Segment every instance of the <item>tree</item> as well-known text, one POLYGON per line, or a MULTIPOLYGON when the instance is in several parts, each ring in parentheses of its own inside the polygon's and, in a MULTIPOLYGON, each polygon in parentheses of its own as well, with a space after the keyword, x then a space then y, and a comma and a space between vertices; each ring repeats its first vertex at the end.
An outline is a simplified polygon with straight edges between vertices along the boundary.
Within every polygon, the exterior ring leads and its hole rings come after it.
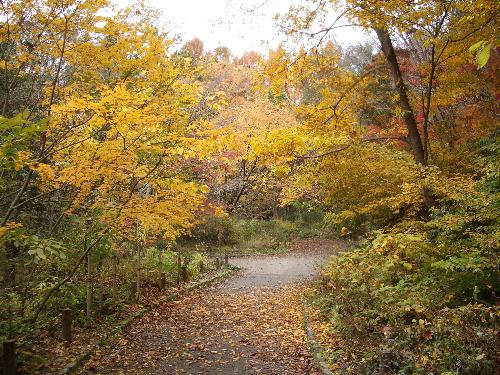
MULTIPOLYGON (((37 262, 46 259, 50 246, 36 247, 40 239, 60 243, 65 234, 56 229, 63 222, 78 229, 78 219, 93 218, 95 234, 84 230, 71 254, 75 262, 40 298, 38 305, 31 310, 33 319, 37 319, 51 295, 70 280, 89 253, 108 237, 143 245, 158 238, 158 234, 171 241, 190 230, 196 221, 195 214, 204 201, 205 188, 191 179, 186 160, 193 157, 193 140, 203 123, 192 114, 198 102, 198 86, 190 63, 169 51, 172 41, 156 26, 157 12, 140 4, 124 9, 113 17, 97 16, 107 3, 96 1, 54 2, 35 2, 32 8, 19 7, 17 2, 8 3, 2 45, 13 44, 18 50, 10 49, 4 60, 4 73, 18 69, 17 75, 31 82, 32 90, 39 89, 25 100, 25 88, 4 95, 5 116, 1 118, 3 136, 0 149, 2 153, 2 175, 7 182, 2 188, 2 222, 0 226, 1 240, 5 247, 10 270, 18 263, 33 257, 37 262), (34 34, 38 39, 26 47, 25 39, 34 34), (39 61, 46 63, 46 70, 39 70, 39 61), (22 102, 29 103, 29 108, 15 106, 22 102)), ((15 87, 19 81, 9 80, 6 86, 15 87)), ((15 274, 9 271, 8 276, 15 284, 15 274)))
POLYGON ((203 56, 204 50, 204 46, 202 41, 198 38, 195 38, 190 40, 185 43, 181 50, 181 54, 185 55, 191 58, 196 62, 197 61, 203 56))
MULTIPOLYGON (((375 31, 388 65, 391 71, 392 79, 398 93, 398 103, 414 158, 418 163, 426 165, 428 161, 428 151, 430 118, 433 112, 433 98, 438 84, 448 69, 444 69, 445 64, 456 63, 457 55, 465 62, 467 55, 466 51, 472 40, 483 35, 489 35, 498 11, 496 2, 490 1, 473 2, 467 1, 457 3, 452 1, 418 1, 404 2, 396 0, 390 1, 365 3, 361 2, 345 2, 319 3, 313 12, 309 11, 306 25, 314 25, 313 19, 329 12, 333 7, 354 23, 375 31), (418 42, 423 50, 415 68, 423 74, 421 81, 424 89, 414 98, 408 87, 408 81, 402 72, 401 63, 398 59, 397 52, 394 46, 394 40, 400 35, 418 42), (421 105, 423 117, 420 125, 416 119, 416 108, 421 105)), ((291 9, 290 16, 297 20, 295 27, 306 18, 305 13, 301 14, 301 9, 291 9)), ((335 29, 336 23, 323 29, 321 35, 335 29)), ((309 33, 309 35, 317 35, 321 33, 309 33)), ((302 31, 304 27, 296 28, 302 31)))
POLYGON ((231 58, 232 54, 228 47, 224 46, 218 46, 214 51, 214 55, 215 59, 219 62, 229 62, 231 58))
POLYGON ((256 98, 228 108, 220 113, 215 120, 215 126, 212 135, 218 148, 214 151, 218 158, 217 173, 212 178, 210 195, 217 203, 222 204, 229 213, 246 213, 246 216, 257 217, 270 216, 274 207, 279 206, 279 196, 282 186, 280 180, 288 173, 289 168, 286 164, 290 159, 291 143, 302 143, 297 134, 297 123, 290 108, 282 104, 273 104, 268 98, 256 98))

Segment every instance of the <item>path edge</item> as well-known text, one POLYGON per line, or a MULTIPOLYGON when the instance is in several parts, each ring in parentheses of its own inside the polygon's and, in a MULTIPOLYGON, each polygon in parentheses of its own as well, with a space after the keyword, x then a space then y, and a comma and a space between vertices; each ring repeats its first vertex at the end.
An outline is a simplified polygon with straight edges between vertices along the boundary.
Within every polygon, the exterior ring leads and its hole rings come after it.
MULTIPOLYGON (((116 336, 122 332, 124 328, 131 324, 135 320, 147 314, 160 304, 178 299, 183 293, 179 292, 175 292, 159 299, 157 303, 143 308, 130 315, 119 323, 86 351, 78 356, 75 360, 66 366, 59 374, 70 374, 74 372, 90 359, 91 356, 100 348, 112 340, 116 336)), ((214 283, 231 275, 240 268, 229 264, 226 270, 206 279, 201 280, 193 284, 188 286, 184 289, 184 293, 188 293, 194 290, 199 289, 214 283)))
POLYGON ((304 299, 302 302, 302 313, 303 317, 304 327, 308 344, 308 348, 311 355, 316 366, 319 370, 322 375, 334 375, 322 355, 322 348, 316 339, 316 337, 309 317, 307 311, 306 301, 304 299))

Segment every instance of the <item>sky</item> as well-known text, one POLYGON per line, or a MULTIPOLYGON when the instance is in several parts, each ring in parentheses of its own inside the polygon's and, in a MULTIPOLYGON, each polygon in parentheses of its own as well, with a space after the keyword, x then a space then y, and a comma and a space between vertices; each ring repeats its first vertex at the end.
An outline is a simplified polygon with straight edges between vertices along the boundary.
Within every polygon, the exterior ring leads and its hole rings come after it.
MULTIPOLYGON (((197 37, 203 41, 206 50, 212 50, 219 46, 227 46, 237 57, 246 51, 256 51, 266 54, 269 48, 276 48, 285 37, 279 33, 273 18, 276 14, 285 14, 291 4, 299 2, 298 0, 144 0, 151 6, 163 10, 162 21, 167 24, 173 35, 179 36, 182 43, 197 37)), ((370 39, 367 35, 358 28, 350 27, 344 27, 336 30, 332 37, 339 44, 351 44, 370 39)), ((114 0, 120 6, 128 5, 132 0, 114 0)))

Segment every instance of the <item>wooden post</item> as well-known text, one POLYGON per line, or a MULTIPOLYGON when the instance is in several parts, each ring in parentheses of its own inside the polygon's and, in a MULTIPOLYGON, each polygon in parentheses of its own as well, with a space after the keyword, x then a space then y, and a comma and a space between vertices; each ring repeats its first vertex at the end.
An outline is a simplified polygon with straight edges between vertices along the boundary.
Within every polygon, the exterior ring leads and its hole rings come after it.
POLYGON ((136 295, 135 300, 139 302, 140 297, 141 277, 141 247, 139 243, 136 243, 136 252, 137 256, 136 263, 136 295))
POLYGON ((227 253, 226 252, 224 259, 226 267, 229 263, 229 257, 227 253))
POLYGON ((178 252, 177 257, 177 284, 179 285, 181 281, 181 272, 182 272, 181 268, 182 266, 180 254, 178 252))
POLYGON ((90 323, 92 310, 92 303, 93 295, 92 297, 93 292, 92 287, 92 271, 93 273, 92 266, 92 259, 91 252, 90 250, 87 256, 87 286, 86 307, 86 313, 87 323, 90 323))
POLYGON ((386 351, 379 353, 379 375, 385 375, 390 373, 390 367, 391 353, 389 352, 384 352, 386 351))
POLYGON ((203 260, 201 260, 199 266, 199 271, 200 273, 204 273, 205 269, 204 271, 204 264, 203 260))
POLYGON ((72 340, 72 313, 71 309, 67 308, 65 308, 62 312, 62 336, 63 340, 66 342, 66 346, 70 344, 72 340))
POLYGON ((6 261, 4 269, 4 281, 6 286, 13 285, 15 283, 16 273, 16 259, 19 254, 19 248, 13 240, 5 241, 5 247, 6 261))
POLYGON ((113 254, 112 261, 112 293, 113 303, 116 303, 117 297, 117 282, 116 282, 118 271, 117 273, 118 260, 118 256, 115 255, 117 254, 113 254))
POLYGON ((166 281, 164 273, 162 269, 163 259, 161 250, 159 250, 158 253, 158 269, 160 278, 159 283, 160 290, 164 290, 166 285, 166 281))
POLYGON ((166 288, 166 274, 165 272, 161 272, 160 277, 160 289, 163 290, 166 288))
POLYGON ((187 282, 189 281, 189 277, 187 265, 184 265, 182 269, 182 276, 183 282, 187 282))
POLYGON ((132 301, 137 301, 137 283, 135 280, 131 282, 130 299, 132 301))
POLYGON ((3 375, 16 375, 16 370, 15 347, 15 340, 5 340, 3 343, 3 375))

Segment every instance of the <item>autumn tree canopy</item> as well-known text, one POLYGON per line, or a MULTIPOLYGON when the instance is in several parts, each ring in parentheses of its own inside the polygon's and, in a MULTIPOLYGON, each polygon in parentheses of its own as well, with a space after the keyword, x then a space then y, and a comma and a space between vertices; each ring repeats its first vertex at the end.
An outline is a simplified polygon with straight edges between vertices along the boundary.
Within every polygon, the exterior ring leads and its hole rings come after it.
POLYGON ((497 316, 499 227, 498 118, 498 2, 494 0, 330 1, 309 0, 276 19, 288 42, 264 52, 248 51, 239 56, 223 45, 212 50, 204 44, 204 35, 179 43, 173 31, 163 26, 159 12, 142 1, 115 11, 107 0, 8 0, 0 3, 0 255, 2 278, 1 298, 10 302, 0 309, 0 337, 25 337, 48 326, 64 305, 81 306, 86 292, 87 319, 91 316, 92 288, 102 287, 102 305, 114 299, 105 290, 116 292, 120 277, 134 278, 134 297, 140 298, 140 286, 152 273, 171 274, 178 284, 195 272, 195 258, 203 265, 203 257, 242 241, 247 220, 288 220, 287 212, 321 212, 322 232, 345 239, 365 239, 358 248, 334 259, 323 274, 320 293, 332 332, 372 335, 370 343, 356 343, 345 348, 353 362, 350 373, 374 361, 379 349, 392 344, 398 361, 419 373, 445 373, 459 356, 466 358, 471 373, 492 373, 496 360, 485 342, 491 339, 490 324, 466 321, 466 315, 497 316), (337 45, 331 34, 345 21, 372 34, 374 41, 348 46, 337 45), (471 332, 484 329, 484 337, 461 338, 454 319, 461 319, 471 332), (437 339, 449 331, 453 346, 437 339), (188 252, 179 250, 188 241, 196 242, 188 252))

